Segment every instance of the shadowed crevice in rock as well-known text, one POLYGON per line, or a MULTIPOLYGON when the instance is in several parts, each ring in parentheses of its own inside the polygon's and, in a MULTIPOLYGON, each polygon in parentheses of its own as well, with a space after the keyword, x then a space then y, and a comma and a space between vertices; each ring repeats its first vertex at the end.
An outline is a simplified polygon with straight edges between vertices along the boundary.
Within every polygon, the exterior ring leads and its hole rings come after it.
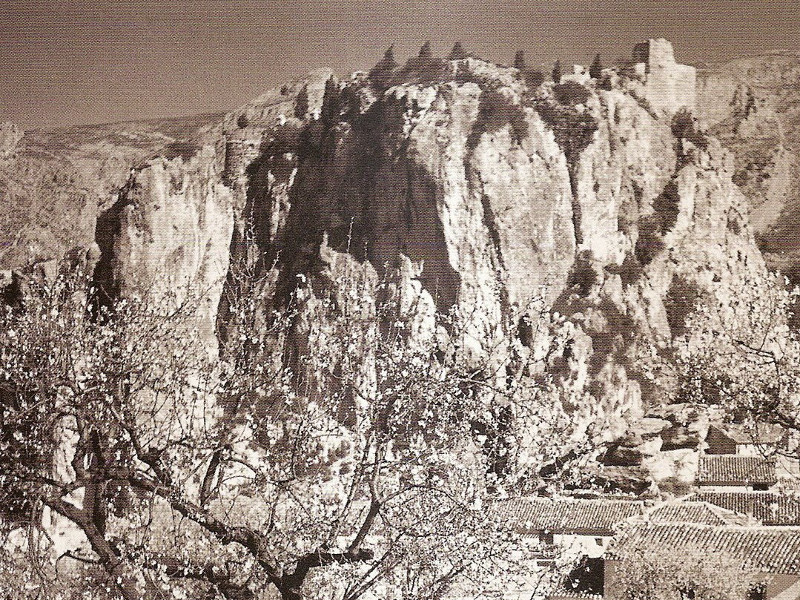
POLYGON ((582 219, 582 207, 578 195, 578 187, 576 169, 576 165, 570 164, 568 169, 570 186, 572 197, 572 217, 576 247, 579 247, 583 242, 582 219))
POLYGON ((284 296, 292 291, 297 273, 314 273, 319 267, 317 255, 324 238, 331 249, 350 254, 359 261, 369 261, 380 276, 395 268, 400 254, 424 265, 420 280, 444 312, 456 302, 461 279, 451 265, 440 214, 441 184, 411 157, 401 129, 405 105, 390 97, 376 102, 363 114, 353 114, 338 124, 323 129, 317 124, 312 125, 307 141, 311 147, 304 151, 290 194, 290 204, 281 256, 286 259, 278 286, 284 296))
POLYGON ((119 190, 116 202, 98 216, 95 229, 95 239, 100 251, 100 258, 95 266, 92 278, 92 285, 96 292, 94 297, 95 309, 103 307, 110 308, 120 295, 120 284, 117 272, 117 259, 115 247, 115 243, 121 232, 122 214, 125 208, 134 203, 133 196, 136 186, 135 180, 132 175, 125 186, 119 190))
POLYGON ((234 225, 229 248, 230 262, 217 313, 215 328, 218 341, 223 348, 228 337, 233 303, 251 291, 253 286, 265 277, 273 266, 277 264, 283 246, 285 230, 284 223, 290 205, 288 197, 291 181, 296 167, 302 129, 294 124, 288 124, 296 130, 289 134, 276 130, 265 132, 265 138, 260 145, 258 157, 245 168, 246 179, 244 204, 235 216, 234 225))

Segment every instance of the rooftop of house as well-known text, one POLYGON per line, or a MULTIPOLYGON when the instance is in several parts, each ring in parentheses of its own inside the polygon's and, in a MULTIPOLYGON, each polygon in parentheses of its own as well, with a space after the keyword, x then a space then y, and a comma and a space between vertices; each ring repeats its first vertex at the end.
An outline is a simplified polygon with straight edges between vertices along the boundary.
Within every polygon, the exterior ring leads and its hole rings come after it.
POLYGON ((769 460, 759 457, 754 457, 734 455, 707 455, 700 457, 698 466, 697 483, 703 485, 736 485, 759 484, 774 484, 777 480, 774 461, 769 460))
POLYGON ((719 492, 706 491, 693 494, 688 500, 707 502, 726 509, 750 516, 760 521, 765 525, 788 526, 800 526, 800 499, 776 493, 763 491, 745 492, 719 492))
POLYGON ((766 423, 742 424, 732 424, 713 425, 709 428, 709 432, 713 428, 718 430, 738 444, 743 445, 760 445, 777 444, 783 439, 785 432, 783 428, 778 425, 766 423))
POLYGON ((700 524, 717 526, 746 524, 747 518, 732 510, 721 507, 705 501, 684 501, 676 500, 660 504, 647 511, 645 517, 647 521, 654 523, 683 523, 700 524))
POLYGON ((628 552, 651 551, 659 547, 670 551, 697 552, 723 552, 762 572, 792 574, 800 574, 800 529, 756 527, 743 527, 727 526, 721 527, 693 524, 679 524, 637 523, 625 527, 611 543, 606 554, 606 559, 619 560, 628 552))
POLYGON ((613 535, 617 524, 629 518, 643 514, 643 503, 637 501, 600 499, 562 499, 540 498, 520 498, 506 502, 503 509, 519 533, 527 534, 543 532, 563 534, 613 535))

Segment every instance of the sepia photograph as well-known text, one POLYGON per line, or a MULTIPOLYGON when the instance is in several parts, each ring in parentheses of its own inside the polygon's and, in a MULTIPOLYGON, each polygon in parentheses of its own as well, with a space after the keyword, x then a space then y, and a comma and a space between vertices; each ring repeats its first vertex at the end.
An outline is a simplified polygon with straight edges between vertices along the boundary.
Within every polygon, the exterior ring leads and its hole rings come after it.
POLYGON ((800 2, 770 0, 0 0, 0 600, 800 600, 800 2))

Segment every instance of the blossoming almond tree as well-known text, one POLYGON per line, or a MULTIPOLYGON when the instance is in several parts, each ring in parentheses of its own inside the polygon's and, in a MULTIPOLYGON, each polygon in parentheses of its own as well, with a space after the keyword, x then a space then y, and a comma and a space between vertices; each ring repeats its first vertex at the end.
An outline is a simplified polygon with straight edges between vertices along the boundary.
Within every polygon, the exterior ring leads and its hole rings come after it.
POLYGON ((523 368, 509 369, 502 387, 444 357, 436 337, 409 343, 406 315, 390 302, 383 306, 366 299, 346 309, 326 293, 299 294, 284 312, 266 312, 258 284, 231 302, 232 326, 220 356, 205 347, 193 328, 193 302, 174 299, 118 301, 111 309, 94 309, 83 279, 68 274, 51 283, 32 284, 22 307, 4 309, 0 318, 0 502, 7 529, 27 527, 30 535, 17 541, 28 553, 25 561, 5 550, 3 566, 10 577, 25 565, 30 597, 45 597, 43 590, 62 597, 159 598, 338 598, 437 598, 459 589, 476 593, 492 583, 512 581, 521 574, 517 559, 531 553, 493 504, 498 495, 537 485, 541 464, 568 453, 570 423, 555 399, 523 368), (45 526, 49 514, 62 530, 45 526))
POLYGON ((784 279, 778 275, 751 276, 744 284, 732 289, 720 283, 714 297, 709 296, 696 304, 686 320, 685 334, 674 343, 678 379, 683 387, 682 392, 688 399, 720 407, 728 419, 749 424, 755 437, 760 423, 776 423, 790 430, 800 431, 800 335, 791 325, 792 314, 797 308, 798 289, 791 290, 784 279))

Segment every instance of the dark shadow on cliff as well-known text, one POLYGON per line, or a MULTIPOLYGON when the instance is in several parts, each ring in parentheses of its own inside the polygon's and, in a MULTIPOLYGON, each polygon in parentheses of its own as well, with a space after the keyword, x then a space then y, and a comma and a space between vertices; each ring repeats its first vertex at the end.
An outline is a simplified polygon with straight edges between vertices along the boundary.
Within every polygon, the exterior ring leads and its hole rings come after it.
POLYGON ((102 308, 111 309, 120 294, 120 284, 117 278, 116 269, 116 256, 114 246, 121 230, 122 213, 126 207, 135 203, 135 197, 138 187, 132 176, 118 193, 118 198, 111 207, 104 211, 98 216, 95 228, 95 241, 98 245, 100 252, 100 258, 95 266, 92 278, 92 286, 95 291, 92 308, 95 312, 102 308))
POLYGON ((359 261, 369 261, 381 277, 395 269, 401 252, 415 262, 424 261, 421 283, 436 300, 438 309, 446 311, 455 303, 460 283, 459 275, 450 264, 437 204, 442 195, 440 184, 410 156, 403 125, 404 101, 388 96, 376 101, 364 113, 357 110, 358 97, 349 87, 325 100, 320 120, 310 123, 301 136, 299 152, 300 164, 290 196, 290 207, 280 255, 283 266, 277 291, 285 302, 294 287, 298 273, 314 275, 324 266, 319 259, 319 248, 326 236, 330 249, 351 255, 359 261))

